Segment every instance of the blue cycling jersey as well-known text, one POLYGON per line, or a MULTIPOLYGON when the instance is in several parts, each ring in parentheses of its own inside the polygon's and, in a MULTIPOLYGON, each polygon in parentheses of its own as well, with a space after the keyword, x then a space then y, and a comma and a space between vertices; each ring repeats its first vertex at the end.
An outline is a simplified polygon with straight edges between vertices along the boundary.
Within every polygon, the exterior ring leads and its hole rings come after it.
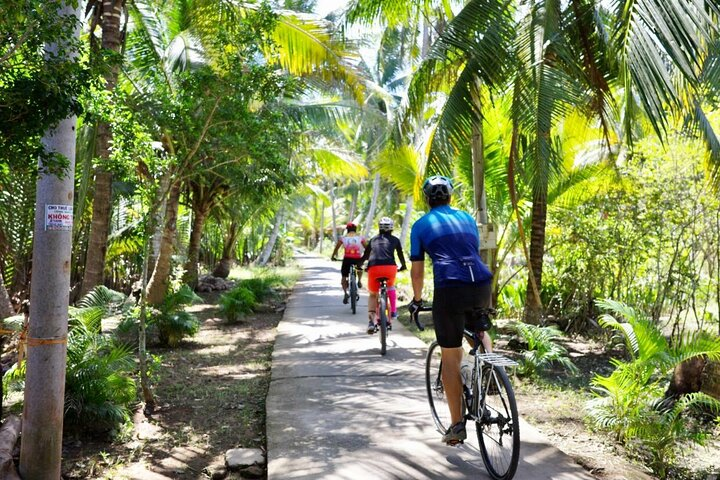
POLYGON ((423 261, 426 253, 431 257, 433 265, 434 282, 435 288, 487 283, 492 278, 492 274, 479 257, 479 236, 477 227, 473 218, 466 212, 444 205, 433 208, 413 225, 411 232, 411 242, 410 261, 423 261))

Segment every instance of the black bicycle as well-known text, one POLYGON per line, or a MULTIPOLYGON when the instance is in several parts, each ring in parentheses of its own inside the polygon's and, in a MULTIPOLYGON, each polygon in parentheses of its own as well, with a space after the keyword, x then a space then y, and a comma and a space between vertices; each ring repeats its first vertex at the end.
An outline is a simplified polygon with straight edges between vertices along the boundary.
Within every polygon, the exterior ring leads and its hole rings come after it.
MULTIPOLYGON (((359 266, 355 265, 351 265, 348 281, 349 299, 352 313, 356 315, 357 305, 358 300, 359 302, 359 297, 357 281, 357 271, 359 270, 359 266)), ((342 261, 342 259, 334 258, 334 257, 330 260, 335 261, 342 261)))
POLYGON ((351 310, 353 314, 356 314, 357 302, 359 299, 358 289, 357 282, 357 274, 356 272, 358 268, 357 266, 352 266, 350 270, 349 281, 350 300, 351 310))
POLYGON ((377 279, 380 284, 378 294, 376 309, 376 322, 375 331, 379 333, 380 342, 381 346, 380 351, 380 355, 385 355, 387 350, 388 323, 389 313, 389 305, 387 293, 387 277, 380 277, 377 279))
MULTIPOLYGON (((483 462, 490 476, 496 480, 509 480, 513 478, 519 461, 520 437, 518 411, 513 389, 505 369, 507 367, 516 366, 517 362, 496 353, 485 352, 479 335, 475 332, 465 329, 463 346, 465 354, 461 370, 463 381, 463 416, 466 422, 475 424, 483 462)), ((427 393, 433 419, 440 433, 444 434, 451 424, 448 405, 442 380, 441 348, 435 340, 429 347, 426 359, 426 383, 427 393)), ((481 324, 490 325, 489 318, 495 311, 491 309, 486 308, 475 310, 475 314, 481 317, 481 324)), ((420 330, 424 329, 416 313, 414 320, 420 330)), ((424 307, 420 310, 429 311, 432 307, 424 307)))

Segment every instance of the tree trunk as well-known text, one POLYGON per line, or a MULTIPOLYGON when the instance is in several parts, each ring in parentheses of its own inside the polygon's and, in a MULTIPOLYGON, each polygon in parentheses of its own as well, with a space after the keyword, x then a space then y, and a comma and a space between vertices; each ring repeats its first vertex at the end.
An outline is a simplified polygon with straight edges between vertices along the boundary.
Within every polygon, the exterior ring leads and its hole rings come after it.
POLYGON ((21 428, 21 419, 16 415, 10 415, 4 422, 0 430, 0 478, 4 480, 21 480, 16 470, 13 457, 13 452, 19 436, 21 428))
POLYGON ((471 146, 473 182, 474 216, 477 224, 487 224, 487 216, 485 195, 484 182, 484 145, 481 119, 474 119, 472 127, 472 133, 471 146))
POLYGON ((363 234, 367 235, 371 232, 372 228, 372 224, 375 216, 375 212, 377 205, 377 201, 379 196, 380 184, 380 174, 376 173, 373 183, 373 191, 372 196, 371 203, 365 223, 364 228, 363 234))
POLYGON ((233 219, 224 240, 222 258, 215 267, 212 273, 213 276, 221 278, 227 278, 235 260, 234 251, 237 240, 240 230, 240 226, 238 222, 233 219))
POLYGON ((358 189, 354 187, 353 187, 351 195, 351 205, 350 210, 347 221, 353 221, 356 213, 357 207, 358 193, 358 189))
MULTIPOLYGON (((36 274, 32 276, 31 285, 30 320, 28 334, 23 420, 23 438, 20 455, 20 471, 23 478, 37 480, 58 480, 61 475, 62 445, 70 280, 73 224, 74 172, 76 153, 76 136, 77 116, 72 116, 61 121, 55 128, 48 131, 43 139, 44 151, 65 157, 69 163, 62 178, 46 173, 42 159, 39 163, 39 174, 37 182, 33 257, 33 269, 36 274)), ((75 38, 79 38, 81 10, 64 3, 58 12, 58 19, 70 18, 75 20, 75 38)), ((78 53, 59 43, 45 47, 49 53, 64 55, 68 59, 75 58, 78 53)))
POLYGON ((272 232, 258 260, 257 264, 260 266, 265 266, 268 262, 270 258, 279 235, 280 229, 284 219, 284 209, 282 208, 275 214, 275 220, 272 232))
POLYGON ((4 279, 0 270, 0 320, 14 315, 14 310, 8 293, 4 283, 4 279))
POLYGON ((406 207, 402 225, 400 239, 401 245, 405 245, 406 240, 408 231, 409 231, 410 223, 414 207, 414 195, 409 195, 406 199, 406 207))
MULTIPOLYGON (((93 200, 92 218, 82 284, 81 295, 85 295, 98 285, 102 284, 104 279, 104 271, 111 216, 113 174, 106 170, 106 165, 110 157, 110 148, 112 140, 112 132, 109 123, 101 120, 98 125, 96 150, 101 160, 101 165, 95 168, 95 186, 93 200)), ((121 14, 124 7, 124 0, 102 0, 102 49, 116 54, 120 52, 122 37, 120 27, 121 14)), ((113 56, 109 58, 109 64, 104 76, 106 90, 112 92, 116 86, 120 67, 117 57, 113 56)))
POLYGON ((331 211, 332 234, 332 238, 333 246, 337 242, 338 238, 337 231, 337 223, 335 203, 336 198, 335 197, 335 186, 334 181, 332 181, 330 187, 331 211))
POLYGON ((177 225, 177 218, 180 194, 180 185, 178 181, 174 181, 170 188, 166 206, 165 217, 165 221, 159 255, 152 275, 148 283, 147 292, 147 299, 150 304, 154 305, 158 305, 162 303, 166 295, 169 283, 169 279, 171 271, 171 258, 173 253, 175 236, 177 225))
POLYGON ((542 283, 542 276, 547 208, 547 186, 537 188, 533 200, 531 227, 530 252, 529 251, 532 275, 528 278, 524 322, 534 324, 540 324, 543 310, 543 306, 540 299, 540 295, 542 283))
POLYGON ((166 209, 170 186, 171 178, 171 174, 169 171, 162 175, 160 181, 160 187, 157 194, 156 207, 151 214, 153 218, 152 221, 153 228, 148 258, 148 268, 146 274, 150 275, 154 270, 161 246, 164 227, 164 214, 166 209))
POLYGON ((187 260, 185 268, 184 282, 194 289, 197 285, 199 273, 198 267, 200 247, 204 225, 208 213, 204 208, 194 212, 191 232, 188 249, 187 260))
POLYGON ((720 401, 720 362, 709 361, 704 357, 695 357, 680 364, 675 367, 672 379, 665 395, 675 397, 691 393, 702 392, 720 401))
POLYGON ((320 219, 318 240, 319 244, 318 246, 320 254, 323 250, 324 236, 324 215, 325 211, 324 206, 324 202, 321 198, 320 203, 320 219))

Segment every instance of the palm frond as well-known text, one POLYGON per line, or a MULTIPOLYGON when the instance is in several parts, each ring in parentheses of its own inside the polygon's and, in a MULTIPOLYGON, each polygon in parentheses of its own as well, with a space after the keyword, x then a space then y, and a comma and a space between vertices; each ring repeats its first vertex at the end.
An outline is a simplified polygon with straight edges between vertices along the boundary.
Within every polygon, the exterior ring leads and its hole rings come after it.
POLYGON ((405 196, 414 194, 417 181, 420 176, 419 167, 420 161, 418 152, 409 145, 394 146, 390 145, 380 153, 373 163, 373 165, 381 175, 382 177, 387 179, 405 196))

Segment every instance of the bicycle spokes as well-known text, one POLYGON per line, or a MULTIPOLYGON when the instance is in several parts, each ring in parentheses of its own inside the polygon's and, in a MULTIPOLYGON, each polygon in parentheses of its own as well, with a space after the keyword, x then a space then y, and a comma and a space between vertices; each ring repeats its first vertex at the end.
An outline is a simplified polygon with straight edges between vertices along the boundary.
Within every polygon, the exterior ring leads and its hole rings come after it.
POLYGON ((514 474, 519 456, 519 426, 517 409, 512 388, 503 367, 484 367, 480 408, 482 413, 477 422, 478 436, 484 461, 489 474, 496 480, 505 480, 511 478, 514 474))

